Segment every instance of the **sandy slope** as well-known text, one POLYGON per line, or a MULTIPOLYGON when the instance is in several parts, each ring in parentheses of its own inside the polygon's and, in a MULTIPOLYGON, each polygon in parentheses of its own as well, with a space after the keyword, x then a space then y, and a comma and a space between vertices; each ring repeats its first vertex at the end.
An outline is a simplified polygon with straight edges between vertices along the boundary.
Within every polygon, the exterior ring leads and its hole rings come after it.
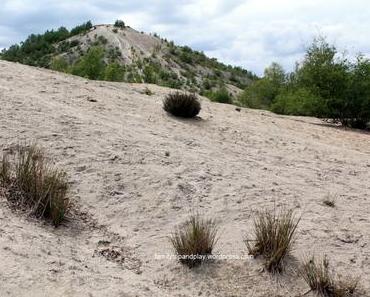
POLYGON ((161 110, 161 99, 170 90, 154 86, 148 86, 156 95, 150 96, 143 94, 144 85, 98 82, 0 61, 0 144, 4 148, 26 141, 38 141, 69 174, 77 211, 66 225, 56 229, 10 210, 5 198, 0 198, 0 296, 255 296, 299 296, 307 291, 305 284, 290 271, 275 280, 260 269, 261 263, 256 260, 219 261, 191 272, 172 260, 156 260, 153 255, 171 252, 167 237, 176 225, 184 221, 191 212, 197 211, 219 220, 222 230, 216 253, 246 255, 243 239, 250 233, 254 211, 261 209, 286 206, 295 208, 302 217, 294 256, 298 259, 312 253, 320 255, 326 252, 338 271, 361 276, 363 290, 370 290, 370 134, 325 127, 319 120, 308 118, 282 117, 267 112, 244 109, 238 113, 233 106, 210 103, 204 99, 200 119, 191 121, 172 118, 161 110), (322 199, 328 194, 337 196, 335 209, 322 206, 322 199), (117 250, 121 255, 112 261, 98 254, 107 252, 117 250))

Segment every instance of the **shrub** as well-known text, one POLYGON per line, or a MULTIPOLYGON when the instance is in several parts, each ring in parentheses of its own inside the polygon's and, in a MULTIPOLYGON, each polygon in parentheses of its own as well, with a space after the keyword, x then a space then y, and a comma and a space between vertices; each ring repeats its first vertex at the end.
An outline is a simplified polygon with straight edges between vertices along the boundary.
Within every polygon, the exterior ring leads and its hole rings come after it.
POLYGON ((233 103, 232 98, 232 97, 224 86, 218 90, 214 92, 211 91, 205 92, 205 96, 209 98, 212 101, 220 103, 231 104, 233 103))
POLYGON ((91 47, 88 51, 72 68, 72 74, 84 77, 95 80, 102 78, 105 68, 105 64, 103 59, 104 57, 104 49, 99 47, 91 47))
POLYGON ((186 265, 190 268, 200 265, 203 261, 207 260, 208 256, 211 255, 217 240, 218 227, 214 220, 205 220, 200 218, 198 214, 191 217, 185 224, 174 232, 170 238, 172 245, 182 264, 186 265))
POLYGON ((114 24, 114 27, 117 27, 123 29, 125 28, 125 24, 124 21, 120 20, 116 20, 114 24))
POLYGON ((300 274, 312 291, 315 291, 319 294, 326 297, 344 297, 351 296, 354 294, 358 284, 358 279, 349 278, 345 281, 337 279, 329 269, 329 263, 326 257, 323 258, 322 261, 318 262, 313 257, 305 262, 300 269, 300 274))
POLYGON ((291 251, 294 240, 294 235, 300 219, 294 219, 293 210, 283 211, 277 215, 275 209, 273 213, 267 211, 258 213, 258 214, 254 221, 255 236, 255 240, 247 240, 246 242, 249 254, 255 256, 255 257, 261 255, 265 258, 265 266, 268 271, 273 272, 281 272, 283 269, 284 259, 291 251), (249 243, 253 241, 252 245, 249 243))
POLYGON ((111 81, 120 82, 124 80, 125 71, 123 67, 117 63, 115 62, 110 64, 109 64, 105 67, 104 72, 104 80, 109 81, 111 81))
POLYGON ((325 110, 322 99, 308 90, 300 87, 300 89, 283 92, 279 94, 274 102, 271 106, 271 111, 280 114, 290 115, 311 116, 315 115, 318 116, 325 110))
POLYGON ((165 111, 170 113, 175 116, 179 117, 190 118, 195 117, 199 113, 201 109, 201 105, 199 100, 195 94, 188 94, 178 92, 167 95, 163 103, 163 107, 165 111))
POLYGON ((36 217, 43 217, 47 219, 51 219, 52 223, 57 226, 62 222, 69 209, 70 203, 69 199, 67 195, 69 187, 66 178, 66 174, 62 171, 53 168, 46 159, 42 151, 34 145, 30 147, 19 147, 15 156, 15 164, 11 164, 6 156, 3 156, 1 167, 0 180, 3 187, 6 187, 8 200, 18 206, 29 208, 36 217))
POLYGON ((50 67, 51 69, 57 71, 64 72, 68 72, 69 66, 68 62, 62 57, 55 57, 54 59, 53 57, 50 67))

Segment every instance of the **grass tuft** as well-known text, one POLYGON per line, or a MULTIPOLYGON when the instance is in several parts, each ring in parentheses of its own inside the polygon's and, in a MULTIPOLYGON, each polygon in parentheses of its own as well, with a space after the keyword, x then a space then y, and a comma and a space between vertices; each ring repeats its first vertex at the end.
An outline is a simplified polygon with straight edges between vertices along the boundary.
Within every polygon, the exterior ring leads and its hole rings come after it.
POLYGON ((198 215, 194 215, 173 233, 170 238, 170 241, 181 263, 191 268, 199 265, 207 259, 209 255, 211 255, 217 240, 217 236, 218 228, 216 222, 213 220, 207 220, 203 219, 198 215))
POLYGON ((16 205, 28 208, 38 218, 42 217, 51 220, 54 225, 58 226, 63 220, 70 207, 70 201, 68 197, 68 184, 66 178, 66 174, 62 171, 53 168, 45 158, 43 151, 34 145, 29 147, 19 147, 16 152, 14 164, 11 164, 6 156, 3 156, 1 167, 0 180, 3 187, 7 188, 7 198, 16 205))
POLYGON ((326 256, 320 261, 316 261, 313 256, 310 260, 305 261, 300 270, 300 274, 312 291, 314 291, 323 296, 328 297, 346 297, 353 296, 356 290, 358 283, 358 279, 349 278, 345 280, 340 280, 336 278, 330 270, 329 266, 329 262, 326 256))
POLYGON ((323 204, 329 207, 330 207, 334 208, 335 206, 335 198, 329 195, 327 195, 323 200, 323 204))
POLYGON ((179 117, 190 118, 195 117, 199 113, 201 109, 201 105, 199 100, 195 94, 189 94, 177 92, 166 96, 163 102, 163 108, 166 112, 170 113, 175 116, 179 117))
POLYGON ((262 255, 265 260, 265 268, 270 272, 283 272, 284 260, 291 251, 294 240, 294 235, 300 219, 295 219, 292 210, 282 211, 278 215, 274 209, 274 212, 264 211, 266 212, 259 212, 254 221, 254 225, 255 239, 246 241, 249 254, 255 257, 262 255))

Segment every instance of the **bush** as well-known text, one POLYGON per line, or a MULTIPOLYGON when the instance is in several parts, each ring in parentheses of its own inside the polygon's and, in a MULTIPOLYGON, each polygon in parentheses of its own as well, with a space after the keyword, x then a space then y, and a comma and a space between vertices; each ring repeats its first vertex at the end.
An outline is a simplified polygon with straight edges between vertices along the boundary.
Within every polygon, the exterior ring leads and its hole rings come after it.
POLYGON ((275 209, 273 213, 267 211, 258 213, 258 214, 254 222, 255 236, 255 240, 247 240, 246 242, 249 254, 255 256, 255 257, 261 255, 265 258, 265 266, 268 271, 273 272, 281 272, 283 269, 284 259, 291 251, 294 239, 294 234, 299 222, 299 218, 298 220, 294 218, 292 210, 284 211, 277 215, 275 209), (253 241, 252 245, 249 243, 253 241))
POLYGON ((242 105, 250 108, 263 109, 268 109, 271 104, 275 98, 278 94, 278 89, 272 83, 272 82, 266 79, 257 80, 247 87, 243 93, 239 96, 239 100, 242 105))
POLYGON ((103 59, 104 57, 104 49, 99 47, 91 47, 88 51, 72 68, 72 74, 76 75, 95 80, 101 79, 104 73, 105 68, 105 64, 103 59))
POLYGON ((111 81, 120 82, 124 80, 125 71, 123 67, 117 63, 115 62, 116 63, 109 64, 105 67, 104 74, 104 80, 109 81, 111 81))
POLYGON ((66 178, 66 174, 62 171, 55 169, 49 164, 41 150, 35 146, 29 147, 19 147, 15 156, 15 164, 11 164, 4 154, 1 164, 0 181, 2 187, 6 188, 7 198, 8 200, 18 206, 29 208, 36 217, 43 217, 47 219, 51 219, 52 223, 57 226, 62 222, 69 209, 70 203, 68 196, 68 184, 66 178))
POLYGON ((54 59, 53 57, 50 67, 53 70, 63 72, 68 72, 69 68, 69 65, 67 61, 62 57, 55 57, 54 59))
POLYGON ((170 238, 170 241, 181 263, 191 268, 199 265, 208 258, 207 256, 211 255, 217 240, 217 234, 218 230, 217 225, 214 220, 204 220, 197 215, 191 217, 184 225, 174 232, 170 238))
POLYGON ((303 264, 300 270, 300 274, 305 281, 309 286, 312 291, 315 291, 323 296, 328 297, 343 297, 352 296, 355 292, 356 288, 358 284, 358 280, 349 278, 345 281, 336 279, 334 275, 330 272, 329 267, 329 262, 325 256, 322 261, 318 262, 315 261, 314 256, 303 264))
POLYGON ((120 20, 116 20, 114 24, 114 28, 115 27, 123 29, 125 28, 125 24, 124 21, 120 20))
POLYGON ((211 91, 205 92, 205 96, 209 98, 212 101, 220 103, 231 104, 233 103, 232 97, 224 86, 218 90, 214 92, 211 91))
POLYGON ((319 116, 323 113, 325 109, 322 99, 308 90, 303 88, 299 88, 301 89, 292 90, 280 93, 276 98, 274 102, 271 106, 271 111, 280 114, 290 115, 311 116, 319 116))
POLYGON ((163 103, 163 108, 166 112, 170 113, 175 116, 179 117, 190 118, 195 117, 199 113, 201 109, 201 105, 199 100, 196 95, 192 94, 188 94, 178 92, 167 95, 163 103))

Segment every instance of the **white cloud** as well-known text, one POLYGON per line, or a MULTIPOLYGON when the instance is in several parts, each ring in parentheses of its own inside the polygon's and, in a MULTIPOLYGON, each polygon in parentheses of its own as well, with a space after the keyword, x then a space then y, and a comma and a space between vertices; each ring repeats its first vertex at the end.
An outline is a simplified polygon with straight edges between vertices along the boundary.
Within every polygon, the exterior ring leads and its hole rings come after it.
POLYGON ((325 35, 342 50, 347 50, 350 55, 360 51, 368 55, 370 54, 370 41, 368 37, 370 2, 363 0, 299 0, 181 0, 177 1, 165 0, 131 0, 122 1, 118 0, 62 1, 38 0, 2 0, 0 6, 0 48, 19 41, 34 31, 39 32, 62 25, 71 26, 90 19, 95 23, 111 22, 120 17, 134 28, 148 32, 155 32, 180 44, 187 44, 218 58, 224 62, 242 66, 261 74, 265 66, 274 61, 281 63, 287 70, 293 69, 295 60, 302 58, 305 48, 314 36, 320 34, 325 35))

